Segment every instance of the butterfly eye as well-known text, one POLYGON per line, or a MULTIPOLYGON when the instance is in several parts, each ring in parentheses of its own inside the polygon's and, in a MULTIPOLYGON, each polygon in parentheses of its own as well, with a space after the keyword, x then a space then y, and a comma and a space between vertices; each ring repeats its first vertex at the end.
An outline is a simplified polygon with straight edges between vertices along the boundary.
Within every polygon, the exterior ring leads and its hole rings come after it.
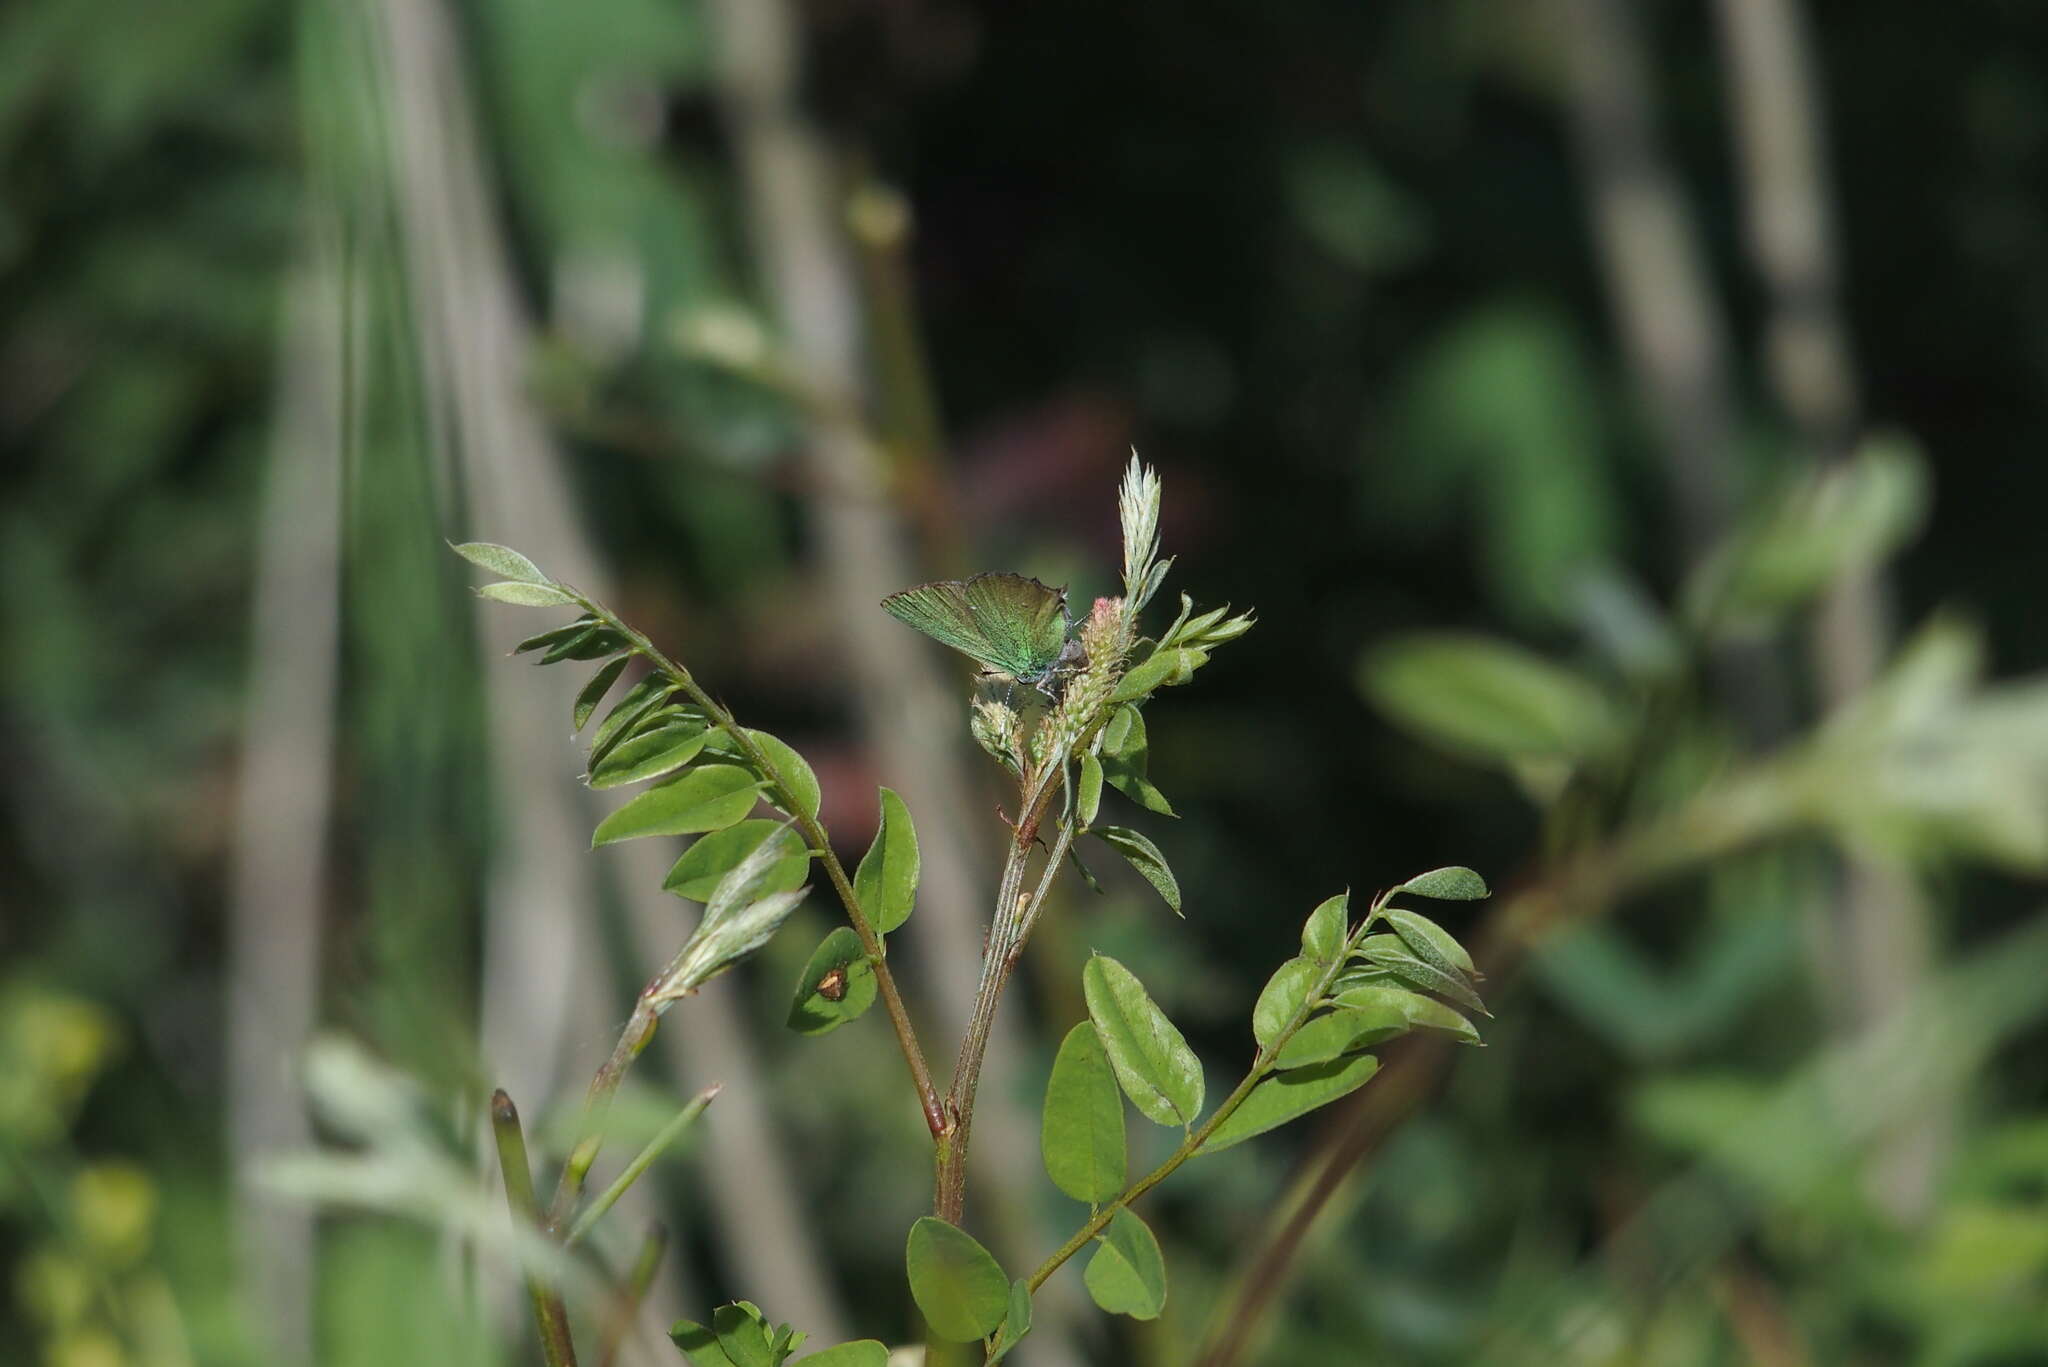
POLYGON ((843 999, 846 993, 847 979, 844 967, 839 965, 831 970, 818 981, 815 990, 819 996, 830 1002, 837 1002, 843 999))

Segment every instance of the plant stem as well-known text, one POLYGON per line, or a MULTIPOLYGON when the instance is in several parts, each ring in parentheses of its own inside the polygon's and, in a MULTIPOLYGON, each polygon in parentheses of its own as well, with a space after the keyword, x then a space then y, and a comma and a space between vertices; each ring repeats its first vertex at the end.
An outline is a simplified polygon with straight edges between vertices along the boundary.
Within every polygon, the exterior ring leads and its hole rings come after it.
POLYGON ((558 1237, 574 1210, 589 1170, 602 1148, 604 1123, 610 1104, 628 1068, 655 1035, 659 1009, 647 990, 643 990, 609 1059, 597 1070, 587 1091, 579 1127, 578 1139, 565 1163, 547 1216, 546 1231, 558 1237))
POLYGON ((929 1131, 937 1142, 947 1128, 947 1118, 906 1008, 888 965, 884 943, 860 906, 849 877, 820 821, 794 800, 781 773, 729 710, 710 696, 687 671, 605 607, 570 588, 579 605, 623 636, 643 658, 675 681, 718 727, 726 731, 748 760, 781 791, 797 827, 819 859, 873 968, 882 1004, 889 1017, 918 1095, 929 1131))
POLYGON ((1027 789, 1001 877, 973 1011, 963 1036, 945 1106, 950 1124, 937 1153, 934 1209, 939 1218, 958 1225, 964 1213, 967 1157, 978 1081, 1000 997, 1017 964, 1037 913, 1073 835, 1072 820, 1061 821, 1044 873, 1033 893, 1023 891, 1036 830, 1055 790, 1054 775, 1064 776, 1065 764, 1048 764, 1033 789, 1027 789))
POLYGON ((1247 1074, 1204 1123, 1187 1134, 1180 1146, 1154 1169, 1137 1180, 1113 1200, 1097 1209, 1072 1237, 1044 1261, 1029 1279, 1028 1286, 1033 1293, 1110 1222, 1116 1212, 1129 1206, 1191 1158, 1273 1070, 1273 1062, 1318 1006, 1356 948, 1381 914, 1391 894, 1381 894, 1358 926, 1349 933, 1345 944, 1286 1025, 1256 1056, 1247 1074))
MULTIPOLYGON (((536 1229, 542 1229, 522 1127, 515 1105, 502 1089, 492 1095, 491 1117, 508 1204, 515 1221, 536 1229)), ((566 1309, 558 1291, 548 1285, 537 1271, 529 1271, 525 1280, 548 1367, 575 1367, 576 1359, 567 1321, 566 1309)))
POLYGON ((572 1247, 584 1238, 599 1218, 615 1204, 652 1163, 688 1129, 722 1088, 722 1084, 715 1084, 698 1094, 629 1162, 614 1182, 577 1216, 563 1241, 572 1247))

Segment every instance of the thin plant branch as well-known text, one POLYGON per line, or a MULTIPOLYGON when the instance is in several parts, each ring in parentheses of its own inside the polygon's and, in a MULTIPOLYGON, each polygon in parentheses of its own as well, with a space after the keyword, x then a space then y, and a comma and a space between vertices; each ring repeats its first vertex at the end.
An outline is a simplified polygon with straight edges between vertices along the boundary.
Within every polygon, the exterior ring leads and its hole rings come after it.
POLYGON ((567 1232, 564 1242, 572 1247, 586 1237, 595 1224, 646 1171, 649 1167, 689 1129, 722 1088, 715 1084, 694 1096, 624 1168, 614 1182, 578 1215, 567 1232))
MULTIPOLYGON (((542 1228, 523 1131, 515 1105, 502 1089, 491 1098, 491 1119, 507 1201, 514 1221, 522 1228, 542 1228)), ((548 1367, 575 1367, 576 1359, 562 1297, 539 1271, 529 1269, 526 1275, 528 1293, 548 1367)))

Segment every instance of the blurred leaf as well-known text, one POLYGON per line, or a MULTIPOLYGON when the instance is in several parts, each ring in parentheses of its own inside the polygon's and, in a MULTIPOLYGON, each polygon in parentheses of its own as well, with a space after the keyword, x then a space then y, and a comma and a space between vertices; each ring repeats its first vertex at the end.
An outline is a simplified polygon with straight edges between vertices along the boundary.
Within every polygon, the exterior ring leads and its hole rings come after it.
POLYGON ((547 584, 504 581, 487 584, 476 589, 478 596, 494 601, 511 605, 534 607, 560 606, 574 603, 575 599, 562 590, 547 584))
POLYGON ((1046 1169, 1058 1189, 1077 1200, 1099 1205, 1121 1193, 1126 1177, 1126 1133, 1122 1098, 1107 1055, 1092 1023, 1080 1022, 1067 1035, 1059 1048, 1048 1082, 1042 1117, 1041 1148, 1046 1169))
POLYGON ((1147 837, 1131 829, 1114 826, 1096 826, 1087 832, 1101 839, 1124 857, 1158 892, 1176 914, 1181 914, 1181 900, 1178 885, 1161 852, 1147 837))
MULTIPOLYGON (((1661 968, 1632 944, 1619 926, 1588 922, 1546 939, 1532 958, 1532 972, 1562 1006, 1620 1050, 1639 1060, 1663 1057, 1737 1027, 1749 1008, 1782 981, 1798 958, 1797 927, 1793 920, 1758 907, 1733 908, 1709 919, 1681 949, 1682 957, 1670 968, 1661 968)), ((1770 890, 1782 896, 1798 889, 1770 890)))
POLYGON ((1030 1330, 1032 1318, 1032 1303, 1028 1281, 1020 1278, 1011 1285, 1009 1306, 1003 1323, 998 1330, 987 1359, 989 1367, 1007 1356, 1030 1330))
POLYGON ((758 799, 759 785, 752 774, 734 765, 704 765, 643 792, 605 818, 593 833, 592 848, 634 838, 716 831, 744 818, 758 799))
POLYGON ((1096 1304, 1107 1312, 1144 1320, 1156 1318, 1163 1308, 1167 1293, 1166 1271, 1158 1243, 1145 1223, 1127 1208, 1119 1208, 1097 1237, 1097 1247, 1086 1267, 1083 1280, 1096 1304))
POLYGON ((1257 999, 1252 1016, 1253 1032, 1261 1048, 1270 1048, 1273 1042, 1308 1005, 1308 998, 1323 971, 1315 962, 1305 957, 1296 957, 1285 962, 1272 974, 1257 999))
POLYGON ((1447 974, 1468 980, 1476 978, 1476 970, 1469 954, 1450 933, 1428 918, 1408 909, 1389 907, 1383 913, 1384 920, 1391 924, 1404 944, 1419 957, 1447 974))
POLYGON ((1278 1072, 1258 1084, 1234 1113, 1215 1130, 1198 1151, 1204 1154, 1216 1152, 1283 1124, 1358 1089, 1376 1073, 1380 1061, 1372 1054, 1358 1054, 1320 1064, 1278 1072))
POLYGON ((1368 459, 1361 491, 1367 516, 1380 534, 1420 542, 1441 536, 1449 519, 1471 506, 1479 524, 1472 533, 1487 584, 1496 602, 1523 620, 1549 622, 1566 612, 1572 588, 1590 567, 1617 558, 1623 517, 1617 494, 1618 481, 1605 458, 1603 377, 1580 337, 1580 328, 1563 309, 1546 303, 1511 300, 1485 305, 1444 328, 1425 348, 1397 395, 1391 438, 1380 423, 1364 429, 1374 448, 1387 441, 1401 459, 1368 459))
POLYGON ((597 707, 629 663, 628 657, 620 656, 600 667, 577 694, 572 713, 573 729, 578 732, 582 730, 597 707))
POLYGON ((1361 679, 1369 698, 1393 720, 1422 738, 1489 762, 1550 758, 1578 761, 1607 748, 1617 726, 1613 708, 1597 684, 1517 647, 1483 637, 1449 633, 1413 634, 1378 648, 1368 656, 1361 679))
POLYGON ((704 749, 710 730, 700 719, 685 716, 652 729, 640 732, 616 746, 590 773, 589 786, 600 791, 662 776, 686 765, 704 749))
POLYGON ((1419 895, 1441 900, 1479 900, 1491 895, 1483 879, 1473 870, 1460 866, 1448 866, 1419 875, 1401 884, 1395 891, 1406 891, 1419 895))
POLYGON ((1925 465, 1911 441, 1895 434, 1870 439, 1850 461, 1815 473, 1784 491, 1705 560, 1684 587, 1685 614, 1698 626, 1726 632, 1760 629, 1788 610, 1810 601, 1844 572, 1880 563, 1919 531, 1928 501, 1925 465))
POLYGON ((1010 1284, 994 1257, 967 1233, 935 1217, 925 1216, 914 1222, 907 1240, 906 1265, 913 1298, 935 1336, 955 1342, 971 1342, 994 1332, 1005 1320, 1010 1306, 1010 1284))
POLYGON ((1322 967, 1336 963, 1342 954, 1347 937, 1349 891, 1327 899, 1316 908, 1304 924, 1301 940, 1304 957, 1322 967))
POLYGON ((506 580, 535 585, 552 585, 553 581, 521 553, 504 546, 485 542, 474 542, 455 545, 453 549, 470 562, 506 580))
MULTIPOLYGON (((707 902, 725 875, 771 836, 787 829, 784 823, 767 817, 746 820, 702 836, 683 853, 664 880, 663 889, 694 901, 707 902)), ((785 891, 799 886, 808 874, 809 852, 801 848, 801 842, 785 837, 783 842, 792 852, 773 867, 762 886, 765 891, 785 891)))
POLYGON ((849 927, 841 926, 829 933, 808 960, 798 980, 787 1021, 790 1028, 804 1035, 823 1035, 861 1016, 873 1005, 878 992, 875 974, 856 933, 849 927))
POLYGON ((1153 1002, 1137 978, 1113 958, 1095 954, 1084 967, 1083 985, 1089 1013, 1121 1086, 1141 1112, 1160 1125, 1190 1125, 1200 1111, 1205 1088, 1200 1064, 1181 1034, 1153 1002))
POLYGON ((1371 275, 1397 270, 1413 261, 1426 247, 1428 234, 1422 214, 1414 200, 1387 178, 1382 169, 1352 144, 1332 141, 1300 149, 1287 158, 1282 169, 1288 207, 1306 234, 1328 253, 1355 270, 1371 275))
POLYGON ((913 909, 921 872, 921 858, 916 830, 905 803, 892 789, 879 788, 880 813, 876 835, 854 874, 855 898, 877 933, 890 933, 906 922, 913 909))

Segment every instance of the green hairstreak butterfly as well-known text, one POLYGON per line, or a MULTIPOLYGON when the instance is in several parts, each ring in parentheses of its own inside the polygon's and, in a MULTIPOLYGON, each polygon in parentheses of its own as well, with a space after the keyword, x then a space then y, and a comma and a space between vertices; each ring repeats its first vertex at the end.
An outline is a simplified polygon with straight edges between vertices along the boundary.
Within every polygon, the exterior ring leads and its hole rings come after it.
POLYGON ((941 580, 916 586, 885 598, 881 606, 899 621, 977 660, 988 675, 1046 689, 1048 681, 1077 662, 1081 654, 1078 641, 1070 641, 1065 591, 1020 574, 988 572, 962 580, 941 580))

